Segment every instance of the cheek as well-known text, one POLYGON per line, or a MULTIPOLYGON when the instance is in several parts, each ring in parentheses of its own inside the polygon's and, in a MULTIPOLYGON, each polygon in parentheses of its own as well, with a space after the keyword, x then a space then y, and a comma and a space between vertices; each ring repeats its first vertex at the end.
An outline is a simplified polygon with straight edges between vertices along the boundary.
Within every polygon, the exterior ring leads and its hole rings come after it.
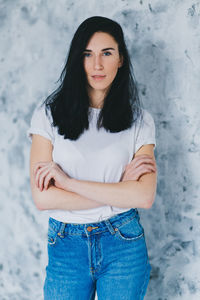
POLYGON ((115 62, 111 63, 107 66, 106 70, 107 68, 107 72, 110 77, 115 77, 118 71, 118 64, 115 62))
POLYGON ((86 72, 86 74, 90 73, 90 72, 92 68, 92 63, 89 61, 85 62, 83 64, 84 71, 86 72))

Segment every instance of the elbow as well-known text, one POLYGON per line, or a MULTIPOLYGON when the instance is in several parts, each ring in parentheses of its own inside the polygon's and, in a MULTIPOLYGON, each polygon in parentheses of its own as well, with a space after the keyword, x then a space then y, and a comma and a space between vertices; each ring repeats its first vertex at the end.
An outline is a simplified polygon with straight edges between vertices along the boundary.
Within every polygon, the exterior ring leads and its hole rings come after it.
POLYGON ((34 201, 36 209, 40 211, 44 210, 44 207, 42 207, 41 202, 41 200, 40 202, 38 198, 36 198, 38 199, 34 198, 34 201))
POLYGON ((37 210, 41 211, 45 209, 42 205, 43 202, 39 194, 37 193, 32 193, 32 197, 36 208, 37 210))
POLYGON ((143 204, 144 205, 143 208, 146 209, 150 209, 153 205, 155 200, 156 192, 156 187, 154 188, 152 190, 152 188, 148 190, 148 193, 146 189, 145 195, 144 193, 143 195, 145 200, 143 204))
POLYGON ((150 209, 152 206, 155 200, 155 196, 153 196, 147 199, 146 200, 143 207, 145 209, 150 209))
POLYGON ((35 205, 37 209, 37 210, 42 211, 45 209, 41 206, 41 204, 37 202, 37 205, 35 201, 35 205))
POLYGON ((143 207, 145 209, 150 209, 152 207, 153 203, 152 201, 146 201, 143 207))

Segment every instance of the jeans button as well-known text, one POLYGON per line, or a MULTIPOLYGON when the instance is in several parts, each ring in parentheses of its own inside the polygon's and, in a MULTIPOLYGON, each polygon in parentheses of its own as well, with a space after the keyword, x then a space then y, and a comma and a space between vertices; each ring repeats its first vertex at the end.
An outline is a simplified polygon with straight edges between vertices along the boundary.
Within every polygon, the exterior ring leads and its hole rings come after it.
POLYGON ((88 228, 87 226, 87 231, 90 231, 88 232, 92 231, 92 227, 90 225, 88 228))

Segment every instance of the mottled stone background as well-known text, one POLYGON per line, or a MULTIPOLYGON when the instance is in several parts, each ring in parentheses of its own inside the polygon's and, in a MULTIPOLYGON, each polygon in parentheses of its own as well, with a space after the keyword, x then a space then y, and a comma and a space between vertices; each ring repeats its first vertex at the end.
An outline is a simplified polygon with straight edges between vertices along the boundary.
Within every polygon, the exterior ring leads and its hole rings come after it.
POLYGON ((0 159, 1 163, 0 194, 0 218, 1 222, 0 237, 0 300, 42 300, 42 289, 47 261, 46 243, 47 223, 47 216, 35 208, 31 196, 29 181, 29 158, 30 144, 26 136, 34 106, 54 90, 65 60, 71 39, 79 24, 88 17, 95 15, 107 16, 117 21, 122 25, 137 79, 143 104, 153 115, 156 126, 157 147, 155 151, 158 167, 158 183, 156 200, 152 208, 148 210, 140 209, 141 221, 145 229, 152 271, 146 299, 151 300, 200 300, 200 187, 199 183, 200 153, 200 120, 199 116, 200 74, 200 2, 187 0, 143 1, 119 0, 85 1, 59 0, 55 1, 29 0, 0 0, 0 110, 1 130, 0 159))

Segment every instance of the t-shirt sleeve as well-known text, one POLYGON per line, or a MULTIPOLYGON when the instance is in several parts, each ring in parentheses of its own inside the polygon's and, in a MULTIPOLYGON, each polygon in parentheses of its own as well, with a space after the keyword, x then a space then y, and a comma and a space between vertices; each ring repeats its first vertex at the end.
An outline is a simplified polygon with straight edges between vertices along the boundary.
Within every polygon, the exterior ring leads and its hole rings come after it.
POLYGON ((136 126, 135 147, 135 153, 138 151, 141 146, 148 144, 154 144, 154 150, 156 146, 155 129, 155 125, 154 120, 152 116, 147 110, 143 109, 143 119, 139 122, 137 128, 136 126))
POLYGON ((54 144, 54 129, 52 125, 51 126, 52 121, 52 117, 50 115, 49 110, 46 116, 45 107, 45 105, 37 105, 34 111, 33 112, 30 124, 30 126, 27 131, 26 134, 30 142, 32 141, 32 134, 38 134, 48 139, 54 144))

